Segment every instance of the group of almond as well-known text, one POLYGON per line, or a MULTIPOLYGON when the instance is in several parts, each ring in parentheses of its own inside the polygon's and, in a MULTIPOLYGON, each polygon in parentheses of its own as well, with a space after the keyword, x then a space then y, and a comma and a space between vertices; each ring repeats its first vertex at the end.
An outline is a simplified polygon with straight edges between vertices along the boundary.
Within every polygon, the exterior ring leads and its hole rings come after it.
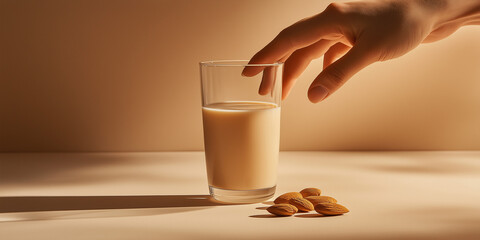
POLYGON ((339 204, 337 204, 337 200, 335 198, 327 196, 321 196, 321 190, 317 188, 306 188, 299 192, 291 192, 285 193, 276 198, 274 201, 275 204, 267 208, 266 210, 271 213, 277 216, 289 216, 293 215, 298 212, 308 212, 314 210, 318 213, 329 216, 340 215, 350 212, 347 208, 339 204))

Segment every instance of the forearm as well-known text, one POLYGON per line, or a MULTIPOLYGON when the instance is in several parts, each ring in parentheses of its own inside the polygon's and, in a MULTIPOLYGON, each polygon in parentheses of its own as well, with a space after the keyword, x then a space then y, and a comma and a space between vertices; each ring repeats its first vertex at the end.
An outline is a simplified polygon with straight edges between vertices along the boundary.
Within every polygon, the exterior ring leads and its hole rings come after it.
POLYGON ((480 0, 419 0, 424 6, 436 8, 438 10, 435 15, 436 20, 435 23, 435 28, 439 28, 446 25, 454 25, 458 26, 473 25, 480 25, 480 0))

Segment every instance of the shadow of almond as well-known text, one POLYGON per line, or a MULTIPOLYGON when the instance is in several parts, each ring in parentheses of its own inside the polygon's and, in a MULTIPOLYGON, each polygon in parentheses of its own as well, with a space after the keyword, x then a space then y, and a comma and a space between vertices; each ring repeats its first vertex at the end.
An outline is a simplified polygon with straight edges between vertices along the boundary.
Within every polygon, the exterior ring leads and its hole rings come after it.
POLYGON ((271 214, 260 214, 258 215, 251 215, 248 217, 255 218, 281 218, 290 217, 288 216, 278 216, 271 214))
POLYGON ((304 218, 316 218, 333 217, 337 217, 342 215, 332 216, 324 215, 315 213, 311 213, 309 214, 300 214, 294 215, 295 217, 304 218))
POLYGON ((258 207, 255 209, 261 210, 265 210, 269 207, 258 207))

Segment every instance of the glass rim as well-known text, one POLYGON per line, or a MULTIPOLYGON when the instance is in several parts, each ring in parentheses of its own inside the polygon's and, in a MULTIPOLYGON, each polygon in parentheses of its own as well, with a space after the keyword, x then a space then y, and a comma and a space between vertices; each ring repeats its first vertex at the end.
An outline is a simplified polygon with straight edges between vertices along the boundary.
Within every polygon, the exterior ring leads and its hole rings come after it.
POLYGON ((284 62, 267 63, 263 64, 253 64, 247 63, 250 61, 248 60, 212 60, 210 61, 204 61, 200 62, 201 67, 202 66, 207 66, 211 67, 211 66, 215 67, 219 66, 226 67, 245 67, 249 66, 262 67, 279 66, 284 64, 284 62))

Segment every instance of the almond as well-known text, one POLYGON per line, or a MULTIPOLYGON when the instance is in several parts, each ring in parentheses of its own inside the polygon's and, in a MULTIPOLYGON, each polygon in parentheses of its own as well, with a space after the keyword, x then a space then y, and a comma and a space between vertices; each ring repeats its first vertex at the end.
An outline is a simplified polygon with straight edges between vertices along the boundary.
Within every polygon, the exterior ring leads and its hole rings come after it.
POLYGON ((296 207, 290 204, 276 204, 267 208, 266 210, 271 213, 277 216, 290 216, 296 213, 298 210, 296 207))
POLYGON ((295 197, 302 198, 302 195, 300 193, 296 192, 287 192, 289 193, 285 193, 276 198, 274 201, 275 204, 288 203, 290 199, 295 197))
POLYGON ((311 202, 314 206, 320 203, 337 203, 337 200, 335 198, 328 196, 309 196, 304 198, 311 202))
POLYGON ((306 188, 300 191, 300 192, 304 198, 310 196, 320 196, 321 194, 321 190, 317 188, 306 188))
POLYGON ((314 209, 319 213, 321 214, 330 216, 341 215, 345 213, 348 213, 349 211, 347 208, 339 204, 335 203, 320 203, 316 205, 314 209))
POLYGON ((314 205, 309 201, 303 198, 299 198, 295 197, 296 198, 291 198, 289 201, 290 204, 294 206, 300 211, 308 212, 314 210, 314 205))

